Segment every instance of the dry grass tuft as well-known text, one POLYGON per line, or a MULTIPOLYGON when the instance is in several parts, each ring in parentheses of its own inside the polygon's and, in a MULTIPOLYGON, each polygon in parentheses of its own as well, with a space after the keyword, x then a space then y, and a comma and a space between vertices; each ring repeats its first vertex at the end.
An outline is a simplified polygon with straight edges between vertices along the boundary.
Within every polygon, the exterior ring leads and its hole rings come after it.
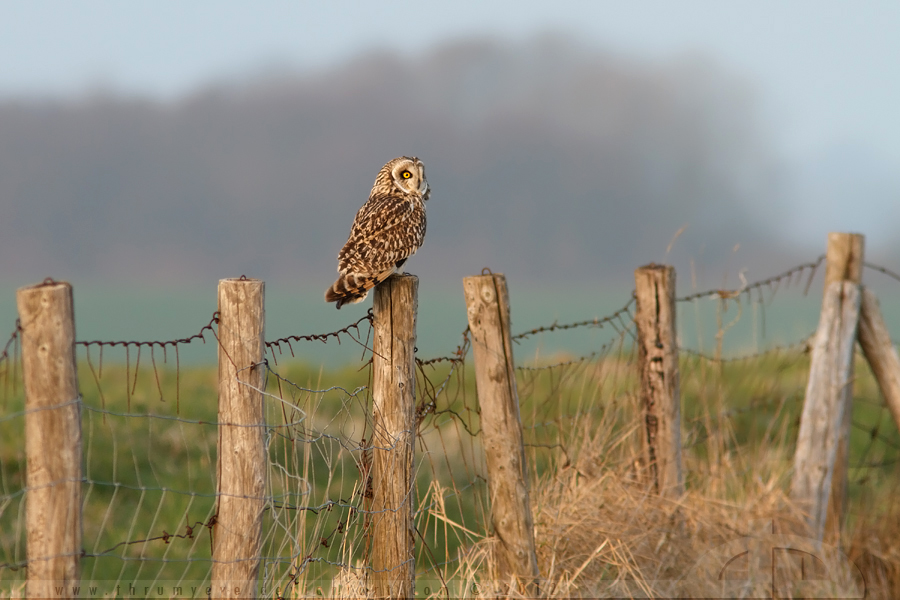
MULTIPOLYGON (((639 413, 633 396, 617 393, 603 409, 584 411, 584 417, 559 431, 566 448, 539 474, 533 472, 531 493, 540 575, 540 597, 648 597, 661 598, 724 597, 835 597, 900 598, 900 503, 878 511, 878 503, 854 508, 866 517, 851 519, 844 535, 843 553, 825 543, 820 549, 804 536, 804 515, 788 498, 793 446, 781 408, 759 444, 737 445, 729 420, 713 415, 714 408, 699 419, 716 423, 701 449, 687 446, 683 459, 689 482, 687 494, 675 501, 649 492, 637 472, 639 413)), ((496 540, 486 537, 471 548, 458 573, 468 581, 489 582, 502 594, 512 589, 507 582, 497 582, 491 549, 496 540)), ((886 496, 879 491, 882 506, 886 496)))
POLYGON ((858 519, 848 535, 849 545, 846 551, 849 558, 860 569, 867 584, 870 598, 900 598, 900 502, 895 501, 900 490, 894 490, 891 495, 893 499, 885 511, 865 511, 865 516, 858 519))

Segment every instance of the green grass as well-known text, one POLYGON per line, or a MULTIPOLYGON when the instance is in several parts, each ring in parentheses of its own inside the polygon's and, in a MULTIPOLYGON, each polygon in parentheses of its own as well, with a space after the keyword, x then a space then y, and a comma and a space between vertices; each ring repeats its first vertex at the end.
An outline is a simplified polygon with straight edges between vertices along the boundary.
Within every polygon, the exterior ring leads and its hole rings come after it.
MULTIPOLYGON (((95 354, 89 363, 82 352, 79 368, 85 465, 82 581, 125 584, 134 580, 165 582, 209 581, 212 532, 206 527, 214 511, 217 428, 216 368, 191 366, 176 371, 171 364, 142 359, 106 356, 102 368, 95 354)), ((360 469, 367 461, 363 438, 371 439, 368 390, 369 369, 356 365, 330 371, 281 358, 267 380, 271 501, 265 515, 262 577, 272 589, 288 589, 292 573, 311 594, 320 586, 326 594, 334 578, 348 576, 333 564, 364 565, 371 518, 352 507, 367 507, 360 469)), ((686 355, 680 360, 684 457, 688 492, 740 507, 755 502, 761 481, 786 491, 808 368, 808 357, 801 352, 782 352, 724 364, 686 355)), ((567 473, 575 473, 576 481, 599 481, 608 473, 627 481, 637 442, 637 384, 630 350, 616 347, 603 358, 539 371, 519 370, 518 387, 536 514, 565 513, 564 492, 552 492, 567 473)), ((490 533, 473 368, 425 367, 416 388, 422 406, 444 381, 448 383, 420 424, 417 446, 417 572, 421 581, 471 580, 471 568, 488 568, 478 551, 490 533)), ((900 485, 900 436, 885 409, 867 365, 857 363, 850 461, 850 525, 890 511, 890 499, 900 485)), ((3 498, 0 508, 0 563, 24 563, 23 426, 21 385, 7 370, 0 423, 0 476, 3 498)), ((575 551, 572 533, 546 538, 547 518, 537 517, 542 573, 582 564, 593 548, 575 551), (555 563, 544 558, 553 547, 555 563)), ((24 578, 24 569, 0 568, 0 588, 16 588, 24 578)), ((628 570, 609 561, 602 570, 582 569, 581 577, 608 577, 628 570)))

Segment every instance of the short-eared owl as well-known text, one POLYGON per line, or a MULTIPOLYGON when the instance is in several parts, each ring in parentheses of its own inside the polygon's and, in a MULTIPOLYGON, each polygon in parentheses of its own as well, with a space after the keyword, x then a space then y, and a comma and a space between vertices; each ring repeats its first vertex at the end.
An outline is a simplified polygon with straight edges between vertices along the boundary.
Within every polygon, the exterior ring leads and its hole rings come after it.
POLYGON ((365 299, 370 289, 383 281, 400 268, 423 244, 426 228, 425 202, 429 199, 430 189, 426 179, 423 163, 417 157, 401 157, 390 161, 379 171, 367 202, 357 212, 348 240, 338 255, 338 278, 325 294, 326 302, 335 302, 338 309, 344 304, 360 302, 365 299))

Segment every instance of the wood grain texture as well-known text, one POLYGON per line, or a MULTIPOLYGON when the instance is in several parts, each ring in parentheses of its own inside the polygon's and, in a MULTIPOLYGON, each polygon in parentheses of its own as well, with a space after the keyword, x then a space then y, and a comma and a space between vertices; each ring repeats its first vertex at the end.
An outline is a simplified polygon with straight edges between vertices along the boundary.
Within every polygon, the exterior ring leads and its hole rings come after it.
POLYGON ((464 278, 464 289, 475 364, 476 381, 490 496, 492 525, 499 542, 495 555, 498 567, 498 582, 505 582, 515 577, 520 583, 520 591, 530 595, 537 592, 538 568, 535 549, 533 515, 531 509, 510 331, 509 299, 505 277, 501 273, 464 278))
POLYGON ((639 366, 641 387, 641 400, 644 412, 645 425, 643 433, 643 461, 650 484, 662 496, 680 497, 684 491, 681 444, 680 390, 676 334, 675 271, 671 266, 649 265, 635 270, 636 300, 635 322, 637 329, 639 366))
POLYGON ((808 513, 809 534, 818 540, 823 541, 835 472, 840 469, 838 457, 846 415, 850 408, 853 354, 860 308, 859 285, 849 281, 837 281, 829 284, 826 290, 819 325, 812 345, 810 372, 800 424, 792 478, 791 498, 808 513))
POLYGON ((864 265, 864 246, 865 240, 863 235, 850 233, 830 232, 828 236, 826 255, 825 286, 838 281, 850 281, 859 284, 862 280, 862 273, 864 265))
POLYGON ((26 476, 27 493, 25 500, 28 569, 26 587, 27 596, 33 598, 62 597, 79 583, 80 555, 82 551, 81 492, 82 437, 81 430, 81 402, 78 389, 74 346, 75 338, 73 296, 69 283, 54 283, 22 288, 17 291, 17 302, 20 321, 25 398, 26 476), (60 597, 54 588, 61 586, 67 591, 60 597))
POLYGON ((882 316, 877 298, 873 291, 863 288, 860 316, 857 335, 860 345, 873 373, 898 429, 900 429, 900 360, 882 316))
MULTIPOLYGON (((844 417, 840 430, 839 442, 835 462, 831 496, 825 528, 831 542, 839 543, 849 499, 848 494, 849 442, 852 419, 853 382, 855 365, 851 359, 849 367, 849 388, 845 396, 847 404, 844 408, 844 417)), ((830 232, 827 239, 825 279, 825 290, 832 282, 847 281, 860 285, 864 266, 864 250, 865 240, 863 235, 850 233, 830 232)))
POLYGON ((219 282, 218 295, 219 320, 218 325, 218 366, 219 389, 217 475, 218 505, 213 547, 212 592, 214 597, 256 597, 262 538, 262 520, 266 499, 266 471, 265 422, 262 390, 265 368, 257 365, 264 359, 264 282, 258 280, 226 279, 219 282))
POLYGON ((373 303, 374 327, 373 350, 373 382, 372 488, 371 511, 372 534, 370 551, 372 592, 376 598, 414 598, 415 566, 415 545, 413 520, 415 493, 413 476, 415 432, 415 356, 418 278, 411 275, 394 275, 375 288, 373 303))

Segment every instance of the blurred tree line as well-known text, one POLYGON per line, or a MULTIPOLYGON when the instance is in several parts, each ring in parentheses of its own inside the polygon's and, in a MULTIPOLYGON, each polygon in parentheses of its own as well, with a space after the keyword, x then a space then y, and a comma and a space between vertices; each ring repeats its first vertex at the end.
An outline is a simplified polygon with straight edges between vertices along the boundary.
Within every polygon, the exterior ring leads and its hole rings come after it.
POLYGON ((646 261, 694 261, 715 269, 760 264, 791 249, 767 224, 773 216, 755 202, 775 186, 773 160, 756 117, 752 89, 698 55, 654 63, 587 49, 558 35, 515 44, 473 40, 447 44, 420 58, 375 52, 327 70, 309 73, 278 69, 203 88, 171 102, 102 92, 78 98, 8 99, 0 103, 0 270, 25 282, 46 276, 177 281, 241 274, 292 281, 311 278, 324 288, 331 280, 338 252, 381 164, 405 153, 422 157, 433 189, 426 245, 407 268, 431 279, 457 278, 488 266, 523 281, 568 283, 606 281, 630 284, 632 269, 646 261), (729 263, 737 243, 747 259, 729 263), (674 235, 686 224, 687 228, 666 254, 674 235))

